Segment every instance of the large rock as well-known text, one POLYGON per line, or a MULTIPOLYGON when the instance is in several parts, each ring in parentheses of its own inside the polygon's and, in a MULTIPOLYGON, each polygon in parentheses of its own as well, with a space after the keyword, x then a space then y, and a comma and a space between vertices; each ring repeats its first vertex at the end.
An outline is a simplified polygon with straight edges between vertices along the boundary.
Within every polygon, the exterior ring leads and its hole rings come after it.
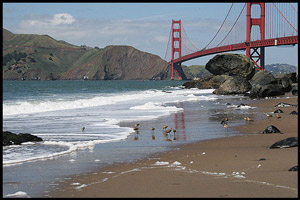
POLYGON ((293 95, 298 96, 298 83, 294 83, 293 85, 292 83, 292 87, 291 91, 293 95))
POLYGON ((285 94, 285 90, 283 86, 279 82, 272 74, 264 70, 261 70, 254 75, 250 81, 249 81, 252 87, 250 91, 250 95, 249 96, 253 98, 262 97, 276 96, 285 94))
POLYGON ((216 75, 218 76, 214 76, 206 77, 201 79, 188 82, 184 83, 183 86, 188 89, 192 88, 205 89, 215 89, 219 88, 220 85, 230 77, 231 76, 225 75, 216 75))
POLYGON ((232 77, 232 76, 228 78, 219 86, 219 88, 213 91, 214 94, 221 95, 239 94, 243 94, 247 92, 251 89, 251 84, 244 78, 243 78, 236 76, 232 77))
POLYGON ((36 142, 41 141, 42 141, 42 138, 32 135, 28 133, 24 133, 16 134, 8 131, 4 131, 3 134, 3 146, 12 145, 20 145, 22 143, 32 141, 36 142))
POLYGON ((285 92, 290 92, 292 89, 292 83, 291 79, 285 76, 283 76, 283 77, 279 79, 279 84, 281 84, 284 91, 285 92))
POLYGON ((249 80, 254 76, 255 72, 255 67, 253 61, 250 60, 247 56, 239 54, 231 54, 225 53, 227 54, 221 54, 217 55, 211 59, 209 61, 206 65, 205 68, 210 72, 215 75, 221 75, 223 74, 231 76, 239 76, 249 80))
POLYGON ((274 144, 270 146, 270 149, 280 148, 284 148, 297 147, 298 145, 298 137, 290 137, 285 139, 274 143, 274 144))

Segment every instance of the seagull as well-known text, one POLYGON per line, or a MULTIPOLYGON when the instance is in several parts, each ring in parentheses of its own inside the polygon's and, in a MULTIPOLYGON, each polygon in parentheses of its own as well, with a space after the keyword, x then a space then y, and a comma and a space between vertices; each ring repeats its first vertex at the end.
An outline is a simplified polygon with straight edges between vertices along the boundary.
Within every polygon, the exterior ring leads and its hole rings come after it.
POLYGON ((132 128, 136 131, 138 131, 138 128, 136 127, 132 128))
POLYGON ((168 132, 169 134, 172 130, 172 128, 169 129, 164 132, 165 137, 166 136, 168 136, 168 132))
POLYGON ((277 113, 276 115, 275 115, 278 120, 282 117, 277 113))
POLYGON ((229 125, 227 123, 223 123, 225 124, 223 125, 226 130, 227 131, 228 131, 229 125))
POLYGON ((152 136, 152 140, 155 140, 155 136, 153 134, 152 136))
POLYGON ((272 117, 272 115, 268 113, 265 113, 265 114, 267 117, 268 118, 272 117))
POLYGON ((154 132, 155 128, 153 126, 151 130, 152 130, 152 140, 155 140, 154 132))
POLYGON ((134 125, 136 126, 134 127, 137 127, 141 124, 138 123, 134 125))
POLYGON ((226 123, 229 119, 227 117, 225 118, 221 121, 221 125, 222 124, 226 123))
POLYGON ((81 128, 82 132, 83 133, 85 129, 85 127, 83 127, 81 128))
POLYGON ((248 117, 243 118, 247 121, 255 121, 253 119, 249 117, 248 117))
POLYGON ((169 126, 164 125, 163 128, 164 129, 165 129, 169 126))

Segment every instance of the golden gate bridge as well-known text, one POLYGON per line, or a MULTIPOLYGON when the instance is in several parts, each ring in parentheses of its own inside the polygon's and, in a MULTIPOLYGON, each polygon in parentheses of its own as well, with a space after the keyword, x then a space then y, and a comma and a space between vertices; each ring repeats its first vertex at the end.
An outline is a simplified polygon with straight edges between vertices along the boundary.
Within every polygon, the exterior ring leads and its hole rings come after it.
POLYGON ((209 42, 200 48, 195 45, 188 36, 184 28, 182 20, 172 20, 172 24, 166 54, 168 56, 168 50, 171 49, 171 58, 168 64, 171 65, 172 72, 171 79, 174 79, 176 74, 178 79, 182 79, 181 75, 182 73, 181 63, 193 59, 213 54, 232 51, 245 50, 247 55, 254 63, 257 70, 264 69, 265 61, 265 48, 267 47, 285 45, 293 45, 298 44, 298 10, 290 3, 267 3, 251 2, 240 4, 240 9, 233 9, 235 3, 232 3, 223 22, 216 33, 209 42), (233 10, 238 11, 235 20, 229 20, 229 17, 233 10), (231 25, 229 25, 229 21, 231 21, 231 25), (170 43, 170 37, 171 39, 171 46, 170 43))

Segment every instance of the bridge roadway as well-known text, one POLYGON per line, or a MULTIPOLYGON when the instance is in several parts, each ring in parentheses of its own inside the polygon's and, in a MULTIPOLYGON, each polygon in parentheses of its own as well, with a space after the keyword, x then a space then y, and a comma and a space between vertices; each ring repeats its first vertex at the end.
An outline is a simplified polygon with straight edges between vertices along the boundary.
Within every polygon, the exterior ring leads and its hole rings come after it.
MULTIPOLYGON (((173 60, 173 63, 179 63, 200 57, 213 54, 231 51, 241 50, 245 50, 248 47, 252 48, 263 47, 275 46, 284 45, 293 45, 298 44, 298 36, 289 36, 287 37, 274 38, 270 39, 260 40, 235 44, 222 46, 209 49, 201 50, 181 57, 173 60)), ((171 64, 171 61, 168 63, 171 64)))

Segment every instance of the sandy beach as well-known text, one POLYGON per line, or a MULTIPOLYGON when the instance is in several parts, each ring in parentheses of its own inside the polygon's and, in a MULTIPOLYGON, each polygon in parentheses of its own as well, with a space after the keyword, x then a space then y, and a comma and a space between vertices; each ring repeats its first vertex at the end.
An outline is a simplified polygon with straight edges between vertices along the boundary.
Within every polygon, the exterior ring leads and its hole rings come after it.
MULTIPOLYGON (((277 109, 275 105, 281 102, 298 105, 298 97, 287 94, 288 98, 274 98, 251 101, 250 105, 255 106, 256 117, 251 123, 246 121, 244 125, 234 128, 245 135, 215 139, 189 144, 180 145, 171 151, 156 154, 134 163, 112 165, 91 173, 81 174, 62 184, 61 189, 48 195, 52 197, 201 197, 281 197, 298 197, 298 171, 287 171, 294 166, 298 166, 298 147, 275 149, 268 149, 272 144, 280 140, 290 137, 298 137, 298 115, 289 115, 291 111, 298 111, 298 107, 288 107, 278 108, 284 111, 279 120, 274 116, 268 119, 263 113, 268 112, 273 112, 277 109), (277 127, 283 134, 262 134, 263 130, 270 125, 277 127)), ((230 125, 230 118, 228 124, 230 125)))

